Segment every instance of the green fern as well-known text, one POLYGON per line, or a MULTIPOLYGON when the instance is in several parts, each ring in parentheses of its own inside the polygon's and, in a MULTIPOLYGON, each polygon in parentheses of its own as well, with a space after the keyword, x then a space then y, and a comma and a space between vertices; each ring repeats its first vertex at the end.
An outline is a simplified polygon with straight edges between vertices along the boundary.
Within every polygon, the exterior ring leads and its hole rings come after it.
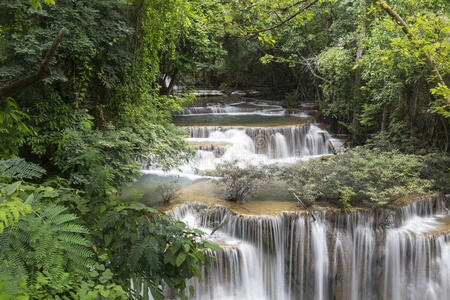
POLYGON ((26 204, 19 200, 15 200, 9 201, 0 202, 0 233, 2 233, 4 229, 10 226, 19 221, 20 217, 27 214, 32 210, 30 205, 26 204))
POLYGON ((46 171, 39 166, 35 164, 27 162, 24 159, 15 157, 8 159, 4 160, 0 160, 0 177, 12 180, 30 179, 42 177, 46 171))
POLYGON ((27 286, 30 294, 38 293, 43 294, 42 298, 46 298, 45 293, 53 294, 62 292, 68 288, 65 284, 68 272, 75 272, 79 274, 86 274, 89 270, 89 266, 96 264, 92 259, 93 254, 91 242, 85 237, 90 233, 86 228, 76 223, 77 216, 67 212, 68 208, 54 204, 46 204, 36 208, 35 213, 24 216, 17 222, 13 228, 9 228, 0 235, 0 259, 20 268, 26 270, 27 286), (55 287, 60 287, 59 290, 51 290, 55 287))
POLYGON ((19 221, 20 217, 25 215, 31 212, 32 210, 31 206, 23 201, 15 195, 15 193, 22 183, 19 181, 11 184, 4 184, 0 183, 0 233, 2 233, 5 228, 12 226, 19 221))
POLYGON ((0 299, 13 299, 21 294, 21 290, 23 291, 26 284, 26 274, 24 266, 21 264, 20 260, 13 257, 9 260, 5 260, 1 259, 0 270, 0 299))

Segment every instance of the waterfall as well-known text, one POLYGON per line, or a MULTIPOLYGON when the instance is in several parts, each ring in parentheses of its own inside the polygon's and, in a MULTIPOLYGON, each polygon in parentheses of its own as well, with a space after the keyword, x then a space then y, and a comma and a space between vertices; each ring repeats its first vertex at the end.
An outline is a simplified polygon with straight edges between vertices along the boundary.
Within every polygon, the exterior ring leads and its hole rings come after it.
POLYGON ((438 224, 434 218, 430 217, 425 218, 416 216, 400 227, 388 231, 386 236, 385 255, 384 298, 394 300, 411 299, 415 300, 424 299, 444 299, 450 296, 449 292, 448 263, 440 260, 446 255, 450 244, 445 242, 450 235, 438 236, 431 235, 429 236, 421 234, 426 232, 438 224), (439 265, 443 262, 443 266, 439 265))
POLYGON ((441 227, 448 216, 445 204, 446 200, 440 197, 425 199, 396 210, 385 210, 374 214, 371 210, 359 209, 347 213, 331 210, 315 210, 317 221, 313 221, 310 215, 302 212, 286 212, 276 216, 239 216, 222 207, 211 207, 201 204, 185 204, 174 209, 171 213, 175 218, 187 222, 189 226, 196 227, 208 233, 227 216, 227 222, 210 238, 222 245, 224 249, 215 253, 210 265, 202 269, 201 277, 189 281, 196 287, 196 295, 191 299, 259 299, 264 300, 325 299, 384 299, 388 300, 409 299, 450 299, 450 231, 441 227))
MULTIPOLYGON (((189 299, 198 300, 399 300, 431 300, 450 299, 450 219, 446 205, 448 199, 441 197, 432 197, 395 209, 355 209, 345 212, 335 209, 316 209, 314 213, 316 221, 306 212, 286 212, 273 216, 236 215, 224 207, 210 207, 204 204, 194 203, 184 204, 175 208, 170 212, 173 217, 205 232, 205 238, 217 242, 224 249, 210 253, 214 257, 200 271, 200 278, 191 278, 187 284, 195 286, 195 295, 189 299), (212 230, 226 218, 226 222, 210 237, 212 230)), ((225 104, 210 104, 200 107, 186 108, 183 115, 178 117, 178 126, 190 134, 186 141, 197 149, 196 160, 180 168, 182 174, 197 178, 209 172, 192 175, 198 170, 214 170, 219 163, 234 162, 239 166, 278 163, 287 164, 317 156, 331 154, 330 143, 337 149, 343 144, 342 140, 335 138, 314 121, 311 110, 297 110, 288 112, 280 106, 261 102, 238 102, 225 104)), ((172 170, 174 176, 178 170, 172 170)))
POLYGON ((185 108, 184 113, 181 115, 196 115, 217 114, 221 114, 240 113, 251 112, 251 108, 243 108, 232 106, 210 105, 206 106, 192 107, 189 107, 185 108))
POLYGON ((273 105, 265 103, 255 102, 235 102, 237 103, 226 104, 228 105, 218 104, 208 104, 204 106, 194 106, 186 107, 181 115, 206 115, 213 114, 217 115, 226 114, 237 115, 241 114, 246 115, 283 115, 286 113, 283 107, 279 105, 273 105), (244 104, 247 106, 242 106, 244 104))
POLYGON ((209 126, 201 127, 189 127, 185 128, 189 131, 189 142, 217 143, 224 142, 230 144, 225 150, 224 155, 228 160, 241 158, 243 157, 242 150, 251 155, 259 154, 264 155, 266 160, 274 159, 297 158, 327 154, 331 154, 328 144, 331 138, 329 134, 313 124, 307 125, 286 126, 274 127, 225 127, 209 126))
POLYGON ((326 299, 326 295, 328 282, 328 256, 326 236, 326 228, 324 224, 318 222, 314 222, 312 226, 311 237, 313 237, 313 251, 314 255, 312 258, 314 266, 314 292, 314 299, 319 300, 326 299))
POLYGON ((178 128, 186 131, 189 135, 187 142, 198 151, 195 158, 179 168, 166 172, 151 162, 143 162, 143 172, 150 174, 182 176, 188 178, 197 178, 214 170, 220 164, 228 162, 235 162, 240 168, 249 165, 290 164, 324 155, 331 155, 330 143, 337 150, 343 145, 342 140, 333 137, 314 120, 314 111, 309 107, 288 110, 282 107, 279 103, 272 101, 249 100, 245 101, 221 103, 209 103, 202 106, 195 106, 187 107, 182 114, 175 116, 174 121, 178 128))
POLYGON ((287 141, 285 136, 279 132, 275 133, 275 134, 270 136, 270 141, 267 147, 268 149, 268 156, 271 158, 285 158, 289 157, 290 153, 290 152, 287 141))

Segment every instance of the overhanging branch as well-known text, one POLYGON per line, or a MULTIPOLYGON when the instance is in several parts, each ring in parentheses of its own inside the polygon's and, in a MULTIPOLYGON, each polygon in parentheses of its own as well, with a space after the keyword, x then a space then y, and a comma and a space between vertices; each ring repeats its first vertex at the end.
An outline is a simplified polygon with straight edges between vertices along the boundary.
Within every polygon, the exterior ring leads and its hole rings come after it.
MULTIPOLYGON (((257 35, 257 34, 275 29, 285 24, 293 19, 297 16, 304 12, 304 11, 308 9, 318 2, 320 1, 318 0, 314 0, 316 1, 313 1, 304 7, 300 9, 295 13, 290 16, 284 20, 270 27, 254 31, 249 32, 250 35, 253 36, 257 35)), ((297 4, 304 2, 305 1, 301 1, 297 4)))
POLYGON ((62 27, 45 56, 39 68, 36 72, 29 76, 19 79, 15 80, 11 83, 5 86, 0 88, 0 99, 13 96, 15 95, 28 86, 49 76, 51 72, 49 65, 50 60, 54 56, 59 45, 60 44, 65 33, 65 28, 62 27))
MULTIPOLYGON (((383 9, 395 22, 399 24, 402 30, 405 34, 411 41, 418 42, 417 37, 410 31, 409 27, 406 23, 397 12, 392 9, 385 1, 379 0, 378 3, 381 9, 383 9)), ((419 48, 423 55, 428 66, 436 78, 437 83, 443 87, 447 87, 447 86, 440 73, 436 66, 436 64, 434 60, 429 53, 425 50, 419 48)), ((447 105, 450 105, 450 97, 448 97, 444 100, 446 100, 447 105)))

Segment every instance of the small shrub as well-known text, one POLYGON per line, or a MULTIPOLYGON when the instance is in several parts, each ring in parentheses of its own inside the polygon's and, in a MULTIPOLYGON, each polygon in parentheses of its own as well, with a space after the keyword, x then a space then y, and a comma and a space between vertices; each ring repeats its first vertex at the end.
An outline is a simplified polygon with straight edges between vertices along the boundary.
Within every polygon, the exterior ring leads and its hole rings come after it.
POLYGON ((349 209, 351 206, 350 201, 352 196, 356 195, 352 188, 353 187, 343 186, 337 189, 340 195, 340 201, 341 207, 345 210, 349 209))
POLYGON ((172 201, 178 197, 179 184, 175 181, 176 182, 166 183, 162 184, 157 187, 157 190, 161 197, 162 201, 164 204, 168 204, 172 201))
POLYGON ((216 169, 215 175, 221 178, 216 181, 220 184, 225 185, 226 195, 227 193, 226 199, 229 201, 238 202, 242 202, 253 196, 258 189, 272 177, 273 172, 273 168, 265 166, 261 167, 249 165, 243 168, 239 167, 236 162, 230 162, 219 165, 216 169))

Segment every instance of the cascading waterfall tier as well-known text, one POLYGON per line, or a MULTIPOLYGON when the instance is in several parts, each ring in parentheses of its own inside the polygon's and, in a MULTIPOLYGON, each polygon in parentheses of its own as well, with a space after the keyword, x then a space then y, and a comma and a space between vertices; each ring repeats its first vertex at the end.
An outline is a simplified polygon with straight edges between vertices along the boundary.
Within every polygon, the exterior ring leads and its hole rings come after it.
POLYGON ((249 165, 262 165, 278 163, 289 164, 319 156, 332 154, 332 148, 337 149, 342 145, 342 141, 334 138, 325 130, 320 128, 308 111, 304 111, 300 109, 289 111, 274 102, 252 101, 242 101, 226 104, 210 103, 203 106, 186 107, 184 113, 175 117, 174 121, 178 128, 186 130, 189 134, 187 141, 190 145, 197 149, 196 157, 191 161, 175 170, 165 172, 151 162, 143 164, 144 172, 149 173, 182 176, 189 178, 199 175, 208 174, 222 163, 232 162, 241 167, 249 165))
POLYGON ((186 204, 176 208, 171 212, 174 217, 184 221, 190 226, 199 228, 208 233, 227 216, 226 223, 211 237, 223 246, 223 250, 215 253, 211 264, 202 270, 201 278, 190 281, 196 288, 196 295, 191 299, 261 299, 280 300, 303 299, 332 299, 341 300, 378 299, 395 300, 450 299, 450 232, 441 228, 442 220, 448 218, 445 199, 440 196, 419 201, 397 210, 381 210, 376 213, 367 209, 356 210, 346 213, 324 209, 315 211, 316 223, 308 213, 287 212, 276 216, 239 216, 222 207, 211 207, 201 204, 186 204))
POLYGON ((216 104, 210 104, 203 106, 196 106, 186 107, 182 115, 193 115, 226 114, 284 114, 285 111, 282 106, 276 105, 272 105, 264 103, 252 102, 248 102, 240 101, 242 102, 237 102, 226 105, 216 104), (247 106, 242 106, 243 103, 247 106))
MULTIPOLYGON (((233 144, 241 154, 243 149, 251 154, 261 154, 267 156, 268 159, 285 159, 291 157, 301 157, 328 154, 331 154, 328 143, 332 137, 325 131, 313 124, 307 125, 299 125, 276 127, 219 127, 215 126, 195 127, 185 127, 189 132, 190 137, 187 141, 196 142, 208 142, 206 141, 218 142, 222 141, 231 143, 229 149, 233 151, 233 144)), ((232 151, 230 151, 229 155, 232 155, 232 151)))

